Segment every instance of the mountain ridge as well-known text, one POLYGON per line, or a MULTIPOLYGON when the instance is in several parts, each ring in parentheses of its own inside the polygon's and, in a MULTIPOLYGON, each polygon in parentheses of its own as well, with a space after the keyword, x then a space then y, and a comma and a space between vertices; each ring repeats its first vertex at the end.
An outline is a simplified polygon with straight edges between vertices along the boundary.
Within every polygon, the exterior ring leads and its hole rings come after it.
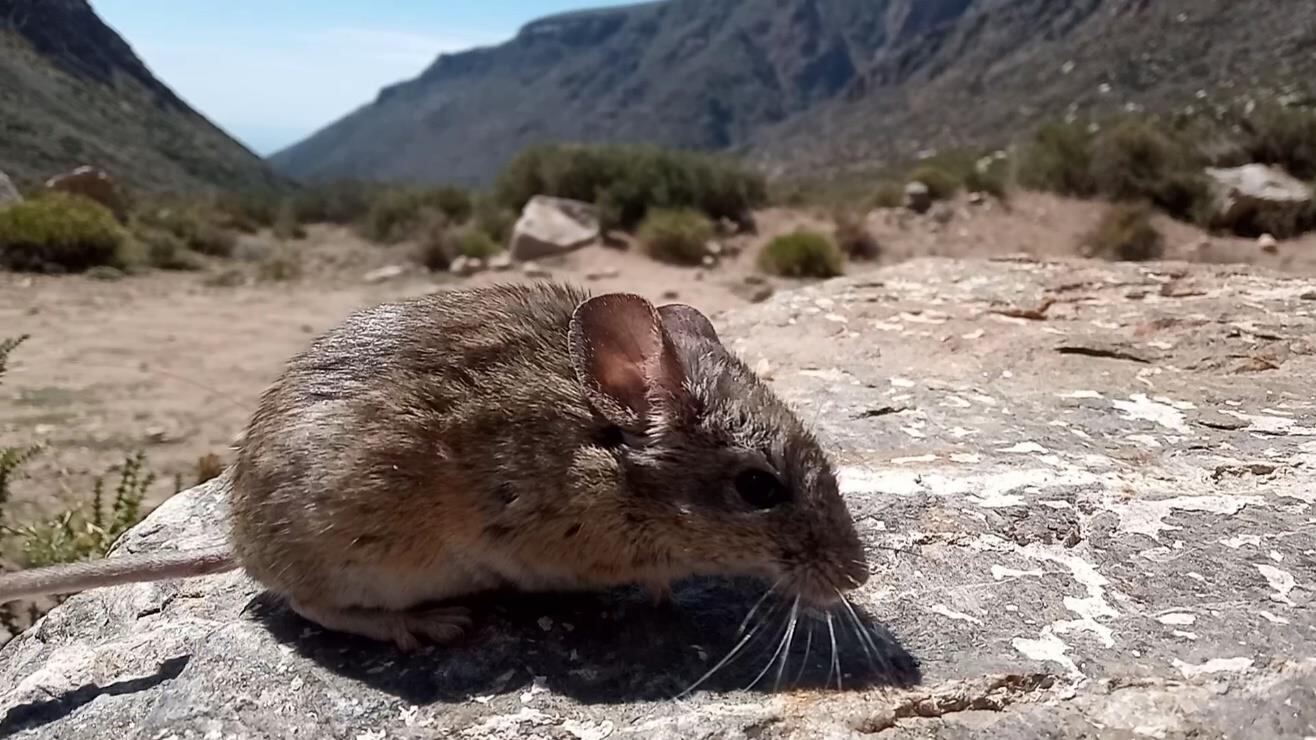
POLYGON ((221 190, 278 189, 288 184, 260 157, 199 113, 156 77, 121 36, 101 20, 87 0, 0 0, 0 169, 30 185, 84 163, 104 169, 122 183, 147 191, 195 192, 221 190))
POLYGON ((1236 94, 1316 75, 1316 6, 1299 0, 1274 0, 1263 8, 1218 0, 663 0, 564 13, 529 22, 505 43, 440 56, 416 77, 387 87, 371 102, 269 158, 288 176, 309 181, 347 176, 471 185, 487 184, 503 163, 527 147, 550 142, 637 142, 740 154, 772 173, 825 171, 912 157, 924 149, 963 145, 1003 145, 1041 119, 1124 109, 1169 109, 1194 104, 1198 90, 1236 94))

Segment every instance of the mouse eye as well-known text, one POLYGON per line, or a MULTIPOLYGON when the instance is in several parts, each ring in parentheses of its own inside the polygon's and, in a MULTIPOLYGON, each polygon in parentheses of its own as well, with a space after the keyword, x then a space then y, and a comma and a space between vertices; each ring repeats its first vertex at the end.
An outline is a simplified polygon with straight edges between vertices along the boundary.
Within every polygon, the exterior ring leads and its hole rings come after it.
POLYGON ((734 482, 737 491, 744 501, 754 508, 761 510, 768 510, 788 501, 790 497, 788 489, 772 474, 759 469, 747 469, 737 475, 734 482))

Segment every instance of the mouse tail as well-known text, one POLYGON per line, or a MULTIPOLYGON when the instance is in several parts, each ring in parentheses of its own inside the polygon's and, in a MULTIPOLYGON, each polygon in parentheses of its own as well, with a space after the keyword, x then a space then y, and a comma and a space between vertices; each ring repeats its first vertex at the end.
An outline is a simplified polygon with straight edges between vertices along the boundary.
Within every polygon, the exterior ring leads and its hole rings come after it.
POLYGON ((128 583, 155 581, 202 576, 234 570, 239 566, 230 548, 226 545, 214 548, 173 553, 132 555, 105 559, 48 566, 0 575, 0 604, 20 599, 38 596, 71 594, 91 589, 128 583))

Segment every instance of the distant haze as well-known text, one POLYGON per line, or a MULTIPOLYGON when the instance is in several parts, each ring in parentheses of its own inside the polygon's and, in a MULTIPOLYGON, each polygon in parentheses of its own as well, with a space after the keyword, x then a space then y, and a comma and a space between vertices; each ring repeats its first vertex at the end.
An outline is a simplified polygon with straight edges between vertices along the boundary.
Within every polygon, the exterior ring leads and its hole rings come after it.
POLYGON ((581 7, 626 4, 615 0, 488 0, 473 4, 407 0, 379 3, 339 0, 298 3, 249 0, 91 0, 97 14, 124 37, 155 75, 194 107, 258 153, 266 155, 298 140, 374 98, 380 88, 416 76, 441 53, 496 43, 511 37, 522 24, 538 17, 581 7))

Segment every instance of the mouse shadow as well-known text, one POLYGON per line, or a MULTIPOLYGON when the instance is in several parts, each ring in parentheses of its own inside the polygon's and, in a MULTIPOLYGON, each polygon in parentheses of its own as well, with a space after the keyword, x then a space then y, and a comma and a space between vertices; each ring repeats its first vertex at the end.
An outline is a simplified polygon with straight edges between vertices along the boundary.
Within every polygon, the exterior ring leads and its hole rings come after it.
POLYGON ((791 620, 793 602, 766 594, 763 583, 743 580, 694 579, 677 585, 670 603, 655 606, 639 589, 626 588, 594 593, 547 594, 493 593, 460 601, 471 608, 476 627, 460 640, 405 654, 390 645, 329 631, 301 618, 268 593, 257 596, 247 613, 265 625, 275 639, 327 669, 416 705, 457 702, 540 688, 589 704, 670 700, 688 691, 767 693, 800 689, 848 691, 884 686, 909 687, 922 681, 917 661, 888 630, 859 608, 840 607, 829 616, 808 616, 800 609, 791 620))

